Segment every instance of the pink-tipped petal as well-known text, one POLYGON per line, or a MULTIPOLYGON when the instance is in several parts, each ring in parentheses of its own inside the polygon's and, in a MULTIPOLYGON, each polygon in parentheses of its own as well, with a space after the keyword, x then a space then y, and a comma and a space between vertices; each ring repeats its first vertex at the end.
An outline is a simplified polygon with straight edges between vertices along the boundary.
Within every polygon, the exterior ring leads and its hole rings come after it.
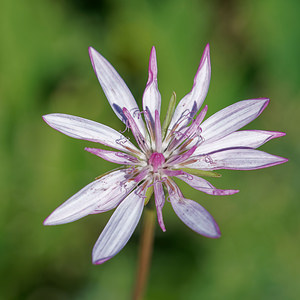
POLYGON ((137 184, 135 181, 126 181, 126 174, 125 170, 119 170, 110 173, 89 184, 74 195, 55 210, 52 213, 44 222, 44 225, 55 225, 67 223, 75 221, 87 215, 92 213, 97 209, 101 211, 106 211, 111 209, 118 205, 137 184))
POLYGON ((137 124, 140 130, 144 135, 145 129, 143 121, 139 113, 139 109, 135 100, 127 86, 124 81, 113 67, 107 60, 94 49, 91 47, 89 47, 89 53, 93 68, 101 86, 112 108, 118 117, 125 123, 127 122, 122 110, 124 106, 130 111, 134 113, 134 117, 137 124))
POLYGON ((177 106, 169 126, 169 131, 172 130, 173 126, 180 122, 180 126, 179 129, 187 125, 199 110, 207 94, 209 86, 211 75, 211 69, 209 49, 209 44, 205 48, 201 61, 194 79, 194 83, 191 91, 181 100, 177 106))
POLYGON ((244 148, 235 148, 233 149, 224 150, 209 154, 210 155, 199 156, 195 158, 191 158, 191 163, 184 166, 184 167, 205 170, 231 169, 236 170, 251 170, 264 168, 276 165, 283 163, 288 159, 277 156, 261 151, 252 149, 244 148))
POLYGON ((142 213, 144 205, 144 200, 143 196, 136 192, 138 191, 134 191, 128 196, 127 196, 117 208, 113 214, 99 237, 93 249, 92 255, 92 259, 94 264, 100 264, 108 260, 117 254, 126 244, 130 238, 138 223, 142 213))
POLYGON ((192 156, 197 148, 197 146, 193 146, 193 147, 183 154, 182 155, 174 156, 175 157, 174 161, 173 159, 169 162, 167 163, 170 165, 174 165, 182 163, 192 156))
POLYGON ((277 138, 285 135, 285 133, 279 132, 275 132, 259 130, 246 130, 234 132, 220 139, 213 142, 208 142, 200 145, 194 153, 194 155, 201 155, 230 148, 245 147, 254 149, 259 147, 273 138, 277 138))
POLYGON ((102 158, 113 163, 128 165, 134 165, 140 162, 139 161, 136 157, 135 157, 128 154, 122 152, 118 152, 106 150, 95 148, 90 148, 86 147, 85 150, 102 158))
POLYGON ((269 102, 269 99, 263 98, 259 99, 253 99, 240 101, 225 108, 216 113, 203 122, 201 126, 202 130, 202 134, 201 135, 204 140, 203 144, 217 140, 241 128, 249 123, 260 115, 269 102))
POLYGON ((218 189, 216 188, 210 183, 206 180, 200 177, 186 173, 184 174, 176 175, 176 177, 182 180, 188 184, 192 187, 207 194, 214 195, 231 195, 236 193, 240 191, 236 190, 228 190, 218 189))
POLYGON ((86 140, 99 143, 122 151, 129 152, 140 153, 140 151, 126 138, 120 133, 108 126, 83 118, 65 114, 57 113, 53 114, 44 115, 43 118, 46 123, 53 128, 73 138, 79 139, 86 140))
POLYGON ((174 190, 169 187, 168 188, 170 199, 170 201, 174 210, 177 215, 182 221, 184 223, 190 228, 199 234, 211 238, 219 238, 221 234, 219 228, 217 224, 213 218, 201 205, 196 202, 189 199, 186 199, 179 193, 175 191, 179 188, 176 186, 175 190, 174 190))
POLYGON ((148 112, 150 117, 152 126, 154 125, 155 115, 155 113, 156 109, 160 115, 161 101, 161 97, 160 93, 158 89, 157 78, 157 67, 156 54, 155 47, 152 47, 151 54, 150 52, 149 67, 149 74, 147 83, 143 96, 143 110, 148 112))
POLYGON ((163 207, 165 202, 165 198, 163 189, 162 184, 159 180, 160 179, 156 178, 154 184, 154 191, 156 208, 157 214, 158 222, 162 230, 163 231, 165 232, 166 230, 163 219, 162 210, 163 207))

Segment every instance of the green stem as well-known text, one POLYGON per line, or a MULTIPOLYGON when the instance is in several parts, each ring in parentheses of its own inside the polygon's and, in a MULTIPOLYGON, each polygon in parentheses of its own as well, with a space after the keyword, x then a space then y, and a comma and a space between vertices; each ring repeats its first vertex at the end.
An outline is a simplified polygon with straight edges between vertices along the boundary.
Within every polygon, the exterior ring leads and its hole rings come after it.
POLYGON ((142 300, 145 290, 149 272, 149 268, 152 254, 154 236, 154 232, 156 215, 155 210, 145 207, 144 214, 144 219, 141 238, 140 243, 139 258, 138 267, 133 299, 136 300, 142 300))

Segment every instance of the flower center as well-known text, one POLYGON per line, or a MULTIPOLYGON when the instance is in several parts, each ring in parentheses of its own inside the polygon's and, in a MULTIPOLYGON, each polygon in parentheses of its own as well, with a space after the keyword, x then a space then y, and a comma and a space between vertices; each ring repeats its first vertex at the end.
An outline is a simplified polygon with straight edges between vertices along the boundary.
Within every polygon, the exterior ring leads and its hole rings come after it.
POLYGON ((163 154, 161 153, 156 152, 152 153, 149 159, 149 164, 152 165, 153 169, 153 172, 157 172, 165 162, 165 159, 163 154))

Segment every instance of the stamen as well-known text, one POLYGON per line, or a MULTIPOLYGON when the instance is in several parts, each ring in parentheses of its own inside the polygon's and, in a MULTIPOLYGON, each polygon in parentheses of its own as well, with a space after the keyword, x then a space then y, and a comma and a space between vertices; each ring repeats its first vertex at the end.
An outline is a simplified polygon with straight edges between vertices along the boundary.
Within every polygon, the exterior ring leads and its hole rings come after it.
POLYGON ((125 124, 125 128, 122 132, 121 130, 118 132, 123 133, 130 130, 130 125, 128 121, 128 119, 126 119, 125 124))
POLYGON ((155 112, 155 137, 156 151, 161 153, 162 143, 161 126, 159 113, 156 109, 155 112))
POLYGON ((130 140, 130 138, 120 137, 120 138, 116 140, 116 143, 120 145, 124 145, 126 142, 130 140))
POLYGON ((171 164, 173 165, 181 163, 185 161, 192 156, 195 151, 197 148, 197 146, 193 146, 193 147, 183 154, 175 157, 175 159, 172 159, 172 158, 167 162, 169 166, 171 164))
POLYGON ((147 198, 145 194, 147 186, 149 182, 147 181, 143 182, 134 192, 136 194, 140 197, 145 199, 146 198, 147 198))
POLYGON ((154 140, 155 142, 155 137, 152 124, 151 119, 150 113, 146 110, 145 112, 144 110, 144 117, 146 122, 147 128, 151 138, 152 146, 151 144, 153 150, 154 148, 155 150, 154 140))
POLYGON ((210 157, 212 156, 206 155, 205 154, 204 160, 206 163, 213 164, 214 162, 212 158, 210 157))
POLYGON ((173 140, 169 145, 168 150, 170 149, 174 149, 181 144, 184 140, 185 139, 193 139, 194 135, 199 135, 202 131, 200 125, 204 118, 206 114, 207 110, 207 104, 192 123, 190 127, 185 131, 177 141, 175 140, 176 141, 173 140))
POLYGON ((134 179, 135 182, 139 182, 145 178, 148 173, 149 169, 147 168, 144 169, 139 172, 139 173, 134 179))
POLYGON ((134 166, 130 166, 130 167, 125 169, 125 173, 129 175, 136 171, 136 168, 134 166))
POLYGON ((158 183, 162 183, 166 182, 167 178, 168 177, 164 177, 160 180, 156 180, 151 184, 147 186, 150 187, 156 185, 158 183))
POLYGON ((134 157, 124 153, 120 152, 116 152, 115 155, 119 157, 124 158, 130 161, 130 162, 137 163, 138 161, 138 159, 134 157))
POLYGON ((183 175, 189 180, 193 180, 194 176, 193 178, 193 175, 186 173, 183 175))
POLYGON ((181 116, 177 122, 178 123, 175 123, 173 127, 169 133, 168 134, 166 138, 166 140, 170 139, 173 135, 174 137, 174 131, 175 133, 179 126, 179 125, 188 118, 188 119, 192 119, 190 118, 192 117, 188 116, 190 112, 189 113, 189 109, 186 109, 181 115, 181 116), (185 115, 186 113, 187 111, 187 115, 185 115))
POLYGON ((128 110, 124 107, 123 110, 124 115, 125 115, 128 120, 133 134, 136 140, 140 147, 145 153, 149 153, 150 151, 149 147, 144 137, 140 131, 136 123, 128 110))

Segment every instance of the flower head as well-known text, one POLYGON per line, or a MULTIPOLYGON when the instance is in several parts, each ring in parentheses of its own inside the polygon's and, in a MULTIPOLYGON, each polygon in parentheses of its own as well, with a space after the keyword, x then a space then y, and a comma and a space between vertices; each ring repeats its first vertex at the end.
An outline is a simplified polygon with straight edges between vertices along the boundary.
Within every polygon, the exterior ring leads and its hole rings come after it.
POLYGON ((115 256, 125 245, 131 236, 152 193, 154 196, 158 222, 162 230, 166 231, 162 212, 167 194, 175 213, 186 225, 199 234, 212 238, 220 238, 220 230, 212 216, 198 203, 185 198, 172 177, 178 178, 197 190, 213 195, 229 195, 239 192, 233 189, 225 190, 217 188, 201 177, 215 177, 219 175, 213 171, 221 169, 248 170, 263 168, 283 163, 287 160, 255 149, 271 139, 285 135, 285 133, 256 130, 237 131, 260 115, 270 100, 263 98, 240 101, 225 108, 203 121, 207 111, 207 105, 201 110, 202 104, 207 94, 211 75, 209 45, 205 49, 190 92, 180 101, 175 110, 175 94, 172 96, 166 117, 162 127, 160 119, 161 96, 157 84, 157 65, 155 47, 151 51, 149 65, 149 76, 143 96, 143 110, 140 111, 134 98, 125 83, 108 61, 91 47, 89 51, 94 70, 109 102, 116 115, 130 128, 135 138, 137 146, 132 143, 121 133, 105 125, 75 116, 63 114, 50 114, 44 116, 44 120, 53 128, 71 137, 90 141, 114 148, 114 152, 97 148, 84 148, 89 152, 111 162, 122 165, 121 167, 106 174, 89 184, 56 209, 44 222, 45 225, 55 225, 75 221, 89 214, 101 213, 117 207, 93 248, 93 263, 100 264, 115 256))

